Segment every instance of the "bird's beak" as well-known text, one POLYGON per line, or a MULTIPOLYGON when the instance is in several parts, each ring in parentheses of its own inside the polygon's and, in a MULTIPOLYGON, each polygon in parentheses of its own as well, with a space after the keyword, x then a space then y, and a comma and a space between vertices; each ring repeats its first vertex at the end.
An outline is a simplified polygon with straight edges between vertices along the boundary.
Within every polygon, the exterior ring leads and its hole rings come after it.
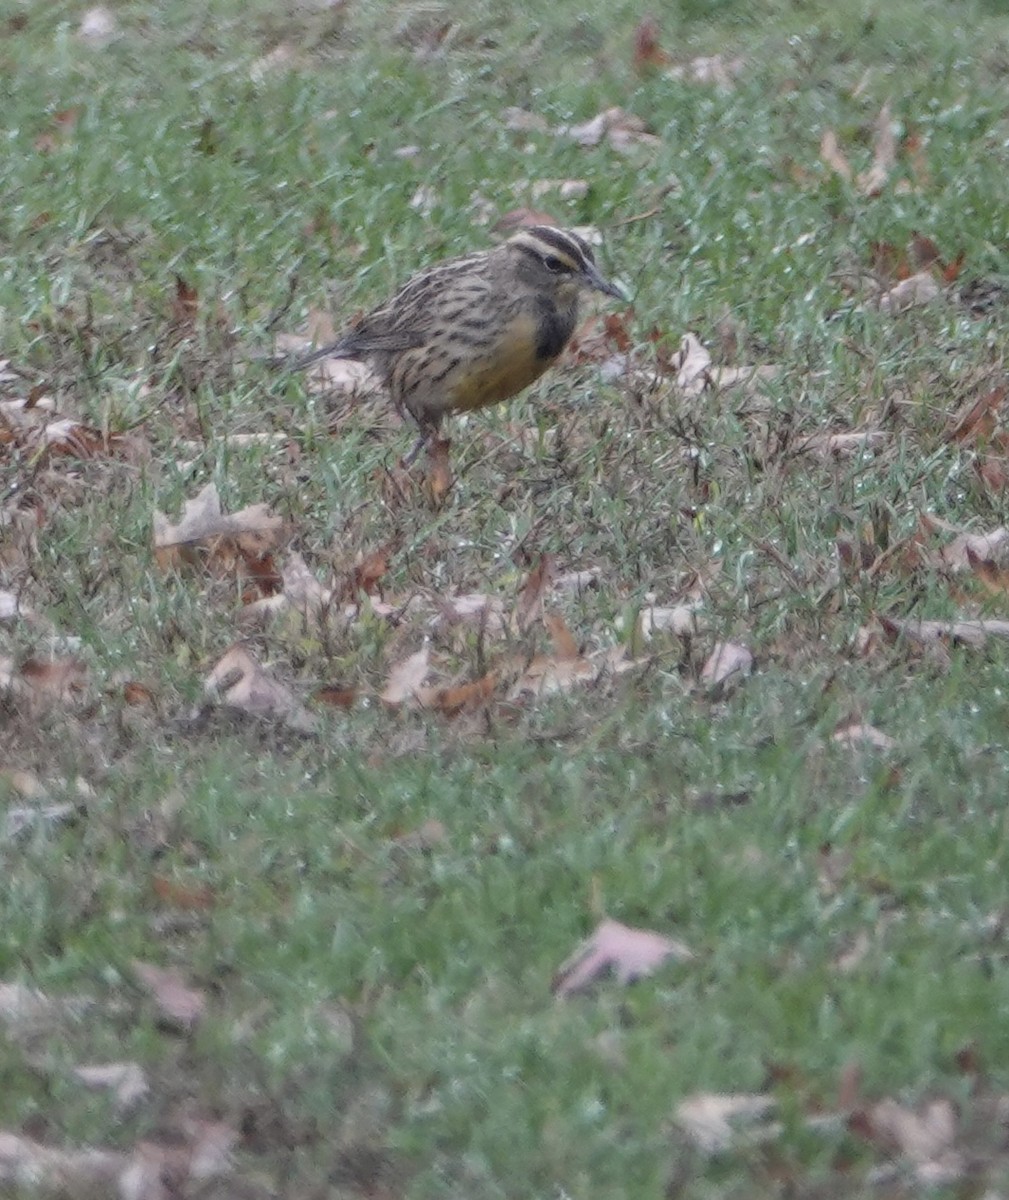
POLYGON ((606 280, 594 265, 586 265, 582 275, 585 285, 593 289, 622 301, 626 300, 625 293, 614 284, 606 280))

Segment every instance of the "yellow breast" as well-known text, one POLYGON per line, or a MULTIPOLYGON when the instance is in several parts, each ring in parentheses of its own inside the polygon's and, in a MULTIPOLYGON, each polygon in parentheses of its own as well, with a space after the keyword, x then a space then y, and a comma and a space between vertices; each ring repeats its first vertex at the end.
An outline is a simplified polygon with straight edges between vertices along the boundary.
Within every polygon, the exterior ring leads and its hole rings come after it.
POLYGON ((550 364, 550 360, 537 357, 537 323, 530 313, 521 312, 514 315, 502 335, 467 361, 460 362, 459 367, 446 382, 446 408, 463 411, 475 409, 500 402, 516 394, 538 378, 550 364))

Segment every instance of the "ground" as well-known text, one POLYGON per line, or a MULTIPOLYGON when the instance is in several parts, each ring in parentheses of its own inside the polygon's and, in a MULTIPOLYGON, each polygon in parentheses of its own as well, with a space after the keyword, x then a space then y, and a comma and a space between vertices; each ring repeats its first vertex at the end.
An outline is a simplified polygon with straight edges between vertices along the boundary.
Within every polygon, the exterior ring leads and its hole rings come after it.
POLYGON ((6 900, 0 942, 0 1181, 18 1194, 253 1197, 882 1197, 1007 1195, 1009 1074, 1006 797, 1009 780, 1005 387, 1009 17, 1000 3, 686 2, 654 17, 634 3, 268 3, 15 4, 0 16, 5 143, 0 179, 0 862, 6 900), (378 394, 285 371, 275 355, 338 328, 426 263, 489 245, 533 214, 598 235, 600 267, 627 290, 628 304, 594 303, 567 359, 516 401, 445 425, 452 446, 404 471, 413 433, 378 394))

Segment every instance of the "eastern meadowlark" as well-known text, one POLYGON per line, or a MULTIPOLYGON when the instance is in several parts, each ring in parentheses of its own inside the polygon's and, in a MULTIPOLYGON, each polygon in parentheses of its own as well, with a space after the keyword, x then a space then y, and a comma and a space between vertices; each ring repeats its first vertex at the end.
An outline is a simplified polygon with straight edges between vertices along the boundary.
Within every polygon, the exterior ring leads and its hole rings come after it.
POLYGON ((436 433, 445 413, 470 411, 506 400, 536 380, 558 357, 576 329, 580 292, 589 288, 622 300, 622 293, 599 273, 590 244, 574 232, 543 225, 523 227, 495 249, 447 260, 415 275, 385 305, 360 318, 333 343, 316 350, 293 365, 299 370, 324 357, 339 357, 369 361, 384 382, 399 412, 409 414, 418 424, 422 438, 410 458, 436 433))

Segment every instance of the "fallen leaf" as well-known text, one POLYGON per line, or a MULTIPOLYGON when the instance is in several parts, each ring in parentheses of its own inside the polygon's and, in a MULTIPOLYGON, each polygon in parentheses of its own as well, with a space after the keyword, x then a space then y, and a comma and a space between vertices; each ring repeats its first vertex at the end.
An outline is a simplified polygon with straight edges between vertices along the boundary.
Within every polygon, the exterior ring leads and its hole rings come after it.
POLYGON ((413 830, 400 834, 393 838, 396 845, 405 850, 413 850, 426 851, 446 843, 448 839, 448 832, 444 824, 436 819, 429 819, 413 830))
POLYGON ((957 1118, 953 1103, 944 1098, 927 1101, 917 1112, 887 1097, 849 1119, 856 1130, 866 1129, 871 1139, 902 1155, 912 1166, 919 1183, 930 1188, 953 1183, 963 1175, 965 1168, 964 1157, 953 1146, 957 1130, 957 1118))
POLYGON ((872 450, 882 447, 888 442, 889 434, 885 431, 874 429, 863 429, 843 433, 819 434, 813 436, 802 443, 801 449, 817 451, 826 456, 845 457, 851 456, 866 450, 872 450))
POLYGON ((181 275, 176 274, 174 280, 174 289, 170 302, 171 320, 173 324, 180 333, 187 334, 194 332, 199 309, 199 298, 197 289, 189 284, 181 275))
POLYGON ((206 486, 192 499, 184 503, 182 519, 175 525, 165 515, 156 511, 153 520, 155 559, 164 570, 185 563, 203 562, 219 569, 231 570, 240 562, 247 563, 260 559, 279 544, 285 528, 285 521, 272 513, 268 505, 261 503, 249 506, 233 514, 223 513, 216 486, 211 483, 206 486))
POLYGON ((938 550, 938 563, 955 571, 973 570, 980 564, 1005 565, 1009 557, 1009 529, 1000 526, 986 533, 958 532, 956 527, 927 513, 919 515, 919 527, 929 534, 956 533, 952 541, 938 550))
POLYGON ((635 30, 633 48, 633 67, 639 73, 643 74, 656 68, 666 66, 671 62, 671 58, 661 47, 659 39, 659 26, 655 17, 647 16, 641 20, 635 30))
POLYGON ((949 643, 977 648, 983 646, 989 637, 1009 638, 1009 620, 987 619, 959 619, 947 621, 900 619, 880 616, 878 619, 884 630, 892 639, 902 636, 920 644, 949 643))
POLYGON ((556 132, 569 137, 582 147, 596 147, 605 139, 611 147, 621 153, 629 153, 639 146, 653 147, 660 144, 660 139, 648 132, 646 122, 619 107, 612 107, 602 111, 590 120, 580 124, 559 127, 556 132))
POLYGON ((530 188, 533 199, 537 200, 552 192, 557 192, 562 200, 567 200, 581 199, 588 195, 590 188, 588 180, 579 178, 553 179, 548 178, 533 181, 530 188))
MULTIPOLYGON (((750 1122, 767 1115, 775 1109, 777 1103, 773 1097, 759 1094, 734 1094, 698 1093, 688 1097, 675 1108, 674 1120, 700 1150, 708 1154, 722 1153, 730 1149, 738 1137, 733 1121, 750 1122)), ((761 1140, 777 1135, 779 1128, 764 1125, 756 1131, 761 1140)), ((753 1131, 749 1132, 749 1140, 753 1141, 753 1131)))
POLYGON ((549 125, 545 117, 527 110, 512 106, 504 109, 503 118, 505 128, 512 132, 525 133, 535 132, 542 133, 548 132, 549 125))
POLYGON ((652 974, 671 958, 681 961, 692 959, 694 955, 685 944, 652 931, 627 926, 607 917, 599 924, 594 932, 559 969, 551 985, 555 995, 563 999, 587 988, 604 976, 612 972, 620 983, 625 985, 652 974))
POLYGON ((232 1151, 238 1140, 238 1133, 223 1122, 186 1118, 180 1132, 170 1140, 158 1141, 147 1139, 138 1143, 119 1180, 117 1200, 168 1200, 172 1197, 200 1194, 204 1189, 189 1186, 229 1173, 232 1169, 232 1151))
POLYGON ((241 643, 237 643, 228 649, 206 678, 204 686, 207 693, 218 696, 223 704, 257 718, 278 721, 296 732, 311 733, 317 729, 317 719, 306 710, 289 689, 269 675, 241 643))
POLYGON ((989 390, 976 400, 967 402, 953 417, 945 437, 948 442, 968 442, 979 438, 990 438, 996 427, 996 415, 1009 394, 1009 388, 1004 383, 989 390))
POLYGON ((551 585, 556 570, 554 558, 548 554, 542 554, 536 564, 527 577, 520 592, 512 619, 514 627, 521 632, 530 628, 532 624, 542 617, 544 595, 551 585))
POLYGON ((41 1189, 47 1194, 79 1197, 92 1196, 118 1196, 117 1183, 127 1161, 126 1157, 116 1152, 89 1148, 65 1149, 48 1146, 29 1138, 0 1130, 0 1183, 35 1194, 41 1189))
POLYGON ((695 57, 682 64, 671 67, 666 73, 668 77, 699 85, 715 86, 728 90, 745 68, 745 59, 741 56, 728 57, 721 55, 695 57))
POLYGON ((186 885, 159 875, 154 875, 151 880, 152 891, 162 904, 186 911, 201 911, 211 908, 216 900, 213 889, 205 885, 186 885))
POLYGON ((716 695, 721 696, 738 684, 753 671, 754 663, 753 655, 746 646, 739 643, 721 642, 716 644, 702 668, 700 675, 700 683, 716 695))
POLYGON ((70 822, 78 815, 78 807, 70 803, 56 803, 34 807, 9 807, 4 815, 4 835, 7 840, 14 840, 26 831, 40 826, 51 827, 70 822))
POLYGON ((568 690, 577 685, 592 683, 608 675, 620 675, 644 665, 647 659, 627 658, 624 646, 615 646, 572 658, 561 658, 540 654, 524 665, 522 673, 511 689, 510 698, 516 700, 525 695, 544 696, 555 692, 568 690))
POLYGON ((155 696, 152 689, 143 684, 133 680, 128 680, 123 685, 123 700, 127 705, 139 707, 155 707, 155 696))
POLYGON ((676 385, 690 395, 700 394, 709 382, 708 373, 711 366, 711 356, 694 333, 687 333, 682 340, 679 352, 671 357, 671 365, 676 374, 676 385))
POLYGON ((878 196, 886 183, 897 159, 897 145, 889 103, 884 103, 875 121, 873 137, 873 160, 868 170, 860 174, 857 181, 858 190, 865 196, 878 196))
POLYGON ((640 610, 639 619, 642 636, 649 640, 656 632, 665 632, 684 637, 700 632, 699 607, 697 602, 669 607, 650 605, 640 610))
POLYGON ((941 294, 942 288, 930 271, 919 272, 900 282, 879 297, 878 305, 881 311, 892 314, 900 314, 914 307, 929 303, 941 294))
POLYGON ((75 658, 57 658, 46 660, 31 658, 24 660, 18 667, 12 659, 0 656, 0 690, 5 688, 18 695, 41 702, 50 701, 69 703, 79 699, 85 690, 87 681, 87 670, 83 662, 75 658))
POLYGON ((136 977, 153 999, 161 1017, 173 1028, 181 1032, 191 1032, 203 1018, 206 1008, 206 998, 204 993, 189 986, 178 972, 157 967, 134 959, 131 966, 136 977))
POLYGON ((312 695, 313 702, 347 710, 353 707, 357 699, 357 689, 350 687, 341 687, 329 685, 318 689, 312 695))
POLYGON ((422 688, 429 669, 429 649, 425 647, 394 666, 390 673, 384 689, 379 695, 379 699, 389 708, 396 708, 415 698, 422 688))
POLYGON ((437 597, 439 612, 432 622, 434 626, 439 628, 457 625, 473 625, 484 628, 488 633, 499 634, 505 629, 504 605, 500 598, 479 593, 444 597, 437 597))
POLYGON ((836 743, 852 749, 869 746, 886 751, 894 748, 897 744, 893 738, 873 726, 856 722, 852 722, 839 727, 832 735, 831 740, 836 743))
POLYGON ((557 227, 562 223, 548 213, 526 207, 520 207, 504 213, 492 226, 493 231, 499 233, 507 233, 522 227, 542 225, 557 227))
POLYGON ((826 128, 822 134, 820 148, 820 158, 828 167, 844 181, 850 183, 853 177, 853 172, 849 162, 842 151, 834 129, 826 128))
POLYGON ((83 42, 95 48, 104 48, 116 35, 117 29, 115 17, 111 10, 103 6, 96 6, 85 11, 78 27, 77 36, 83 42))
POLYGON ((146 1095, 149 1089, 144 1071, 137 1062, 127 1061, 73 1068, 73 1074, 88 1087, 97 1090, 107 1090, 112 1092, 118 1109, 129 1108, 146 1095))
POLYGON ((559 613, 544 613, 543 620, 553 643, 554 657, 558 660, 573 660, 579 658, 579 649, 578 644, 563 618, 559 613))
POLYGON ((355 596, 360 593, 367 595, 376 594, 378 582, 388 573, 392 548, 390 544, 379 549, 362 555, 354 569, 352 583, 352 589, 355 596))
POLYGON ((483 707, 492 697, 498 685, 499 677, 497 672, 491 670, 478 680, 457 686, 437 688, 422 688, 416 694, 423 707, 439 711, 450 717, 456 716, 465 711, 470 711, 483 707))

